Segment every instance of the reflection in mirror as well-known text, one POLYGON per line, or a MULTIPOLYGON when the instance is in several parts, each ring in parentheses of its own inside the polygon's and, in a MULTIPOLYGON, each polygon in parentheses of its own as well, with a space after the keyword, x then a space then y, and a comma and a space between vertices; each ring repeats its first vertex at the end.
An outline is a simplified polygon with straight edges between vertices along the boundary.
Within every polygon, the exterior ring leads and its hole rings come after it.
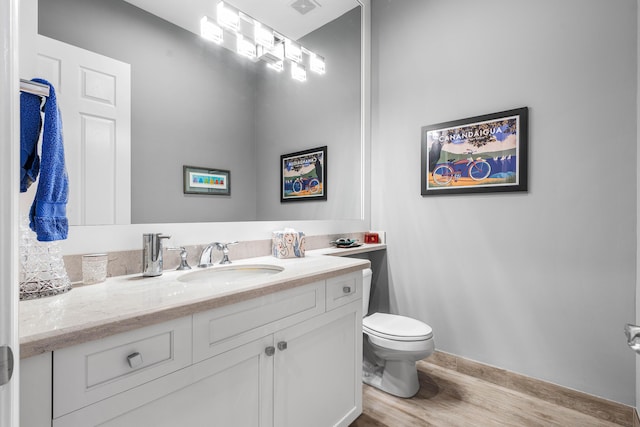
MULTIPOLYGON (((252 61, 206 40, 195 34, 121 0, 39 0, 38 29, 40 34, 131 64, 131 223, 152 223, 272 220, 355 219, 360 217, 361 197, 361 12, 354 0, 352 9, 328 23, 304 35, 297 41, 325 57, 327 72, 321 76, 310 73, 305 83, 291 79, 289 68, 280 73, 267 69, 262 61, 252 61), (326 146, 328 150, 327 163, 328 200, 280 204, 279 160, 282 154, 326 146), (183 194, 183 165, 229 170, 231 194, 222 196, 183 194)), ((266 25, 275 25, 255 15, 266 25)))

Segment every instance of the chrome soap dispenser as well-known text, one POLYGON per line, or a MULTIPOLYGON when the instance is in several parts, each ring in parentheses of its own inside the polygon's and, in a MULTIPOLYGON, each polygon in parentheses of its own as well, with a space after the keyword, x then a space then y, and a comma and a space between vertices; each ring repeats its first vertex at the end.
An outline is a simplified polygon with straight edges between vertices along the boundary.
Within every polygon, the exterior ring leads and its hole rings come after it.
POLYGON ((161 233, 149 234, 143 234, 143 248, 142 271, 142 275, 146 277, 161 276, 163 271, 163 262, 162 239, 167 239, 172 236, 166 236, 161 233))

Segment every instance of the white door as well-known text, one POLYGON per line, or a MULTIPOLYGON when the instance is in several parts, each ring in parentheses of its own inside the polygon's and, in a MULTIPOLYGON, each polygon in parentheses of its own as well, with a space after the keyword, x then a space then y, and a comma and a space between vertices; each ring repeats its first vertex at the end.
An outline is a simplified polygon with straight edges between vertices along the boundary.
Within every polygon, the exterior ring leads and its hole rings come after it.
POLYGON ((67 211, 70 225, 105 225, 130 224, 131 164, 130 160, 131 100, 130 65, 38 34, 36 41, 37 56, 35 76, 41 77, 53 84, 63 119, 66 163, 70 184, 69 201, 67 211))
POLYGON ((17 256, 18 178, 19 156, 18 108, 19 80, 17 69, 17 49, 15 28, 17 24, 17 0, 0 1, 0 43, 3 47, 0 57, 0 118, 0 350, 0 378, 0 427, 18 426, 18 377, 16 372, 10 380, 6 367, 9 360, 9 348, 13 352, 16 362, 19 358, 17 323, 18 310, 17 277, 17 256))

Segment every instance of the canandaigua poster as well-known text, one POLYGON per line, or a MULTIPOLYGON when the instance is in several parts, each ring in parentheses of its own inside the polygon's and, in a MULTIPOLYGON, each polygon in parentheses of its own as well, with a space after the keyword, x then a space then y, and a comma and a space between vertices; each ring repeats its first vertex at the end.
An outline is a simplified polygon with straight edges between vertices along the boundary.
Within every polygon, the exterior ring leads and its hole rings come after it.
POLYGON ((327 182, 326 178, 327 154, 327 146, 317 148, 288 154, 281 155, 281 202, 311 200, 327 200, 327 182))
POLYGON ((528 107, 517 109, 422 127, 421 188, 421 195, 517 191, 527 191, 528 107))

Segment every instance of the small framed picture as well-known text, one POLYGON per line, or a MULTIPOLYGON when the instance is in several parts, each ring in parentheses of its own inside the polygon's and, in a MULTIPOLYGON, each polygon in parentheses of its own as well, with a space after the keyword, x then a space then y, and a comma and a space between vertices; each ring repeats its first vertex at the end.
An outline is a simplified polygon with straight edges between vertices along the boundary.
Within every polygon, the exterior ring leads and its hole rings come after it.
POLYGON ((317 148, 283 155, 282 154, 280 162, 280 168, 281 202, 320 200, 327 200, 327 146, 317 148))
POLYGON ((231 194, 230 179, 230 171, 222 169, 198 167, 185 165, 183 168, 183 181, 184 185, 183 190, 185 194, 223 195, 229 196, 231 194))
POLYGON ((426 126, 421 129, 421 194, 425 196, 451 194, 528 191, 528 107, 517 109, 426 126))

